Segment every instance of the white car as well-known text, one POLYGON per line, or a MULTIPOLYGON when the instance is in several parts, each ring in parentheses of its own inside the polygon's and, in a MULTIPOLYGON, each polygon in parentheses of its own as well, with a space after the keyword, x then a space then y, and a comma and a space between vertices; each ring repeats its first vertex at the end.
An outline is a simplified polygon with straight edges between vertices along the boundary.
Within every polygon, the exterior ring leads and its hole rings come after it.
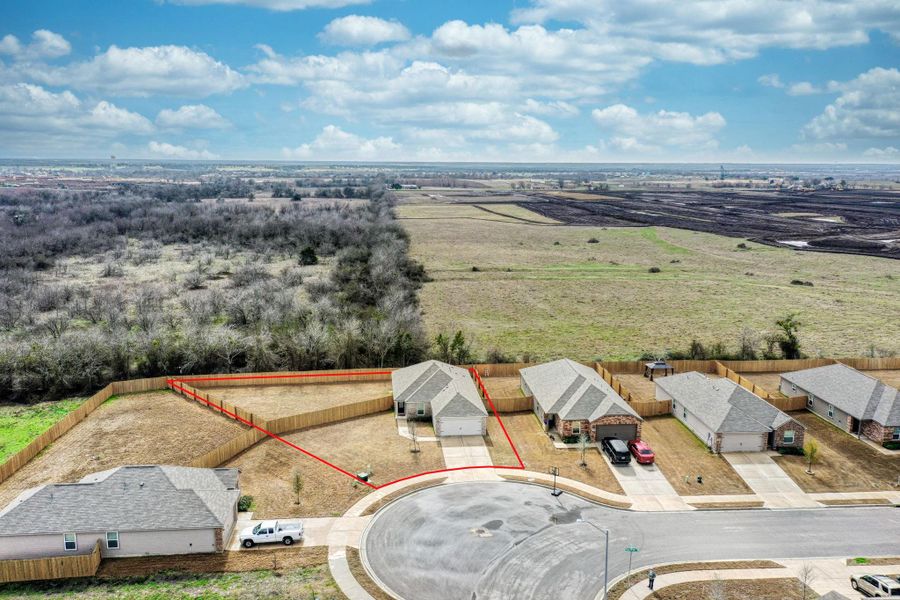
POLYGON ((247 548, 250 548, 257 544, 280 542, 286 545, 290 545, 297 541, 301 541, 303 537, 303 524, 298 522, 264 521, 251 528, 247 528, 242 531, 239 538, 242 545, 247 548))

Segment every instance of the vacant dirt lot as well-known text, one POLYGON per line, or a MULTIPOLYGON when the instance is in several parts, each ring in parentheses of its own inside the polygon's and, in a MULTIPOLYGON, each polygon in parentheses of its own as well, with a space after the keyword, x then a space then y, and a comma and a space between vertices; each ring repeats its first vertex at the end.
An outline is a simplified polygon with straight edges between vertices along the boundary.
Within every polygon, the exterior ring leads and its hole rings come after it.
POLYGON ((805 492, 836 492, 892 490, 900 473, 900 456, 887 456, 807 411, 798 411, 790 415, 807 427, 805 441, 815 440, 819 448, 818 462, 813 466, 813 475, 806 474, 807 460, 802 456, 781 456, 774 459, 805 492))
POLYGON ((391 385, 389 381, 378 382, 309 384, 211 388, 207 391, 212 395, 268 419, 294 415, 319 409, 332 407, 385 396, 391 394, 391 385))
MULTIPOLYGON (((613 493, 625 494, 607 465, 596 446, 589 447, 585 455, 587 467, 578 466, 582 457, 579 449, 555 449, 552 441, 542 429, 535 415, 531 412, 525 412, 502 415, 503 422, 518 451, 527 470, 546 473, 554 466, 558 467, 560 476, 575 479, 613 493)), ((515 458, 495 417, 488 417, 488 434, 493 443, 488 445, 494 465, 517 465, 515 458)))
POLYGON ((720 456, 710 453, 704 444, 697 438, 679 421, 673 416, 645 418, 642 429, 642 439, 648 443, 656 454, 656 463, 674 489, 681 495, 748 494, 753 493, 727 461, 720 456), (697 484, 696 478, 698 474, 703 476, 703 484, 697 484), (688 477, 688 484, 683 480, 688 477))
POLYGON ((489 377, 483 379, 485 387, 492 398, 501 398, 522 396, 519 377, 489 377))
POLYGON ((865 374, 879 379, 885 383, 896 388, 900 388, 900 369, 895 369, 893 370, 881 370, 865 371, 865 374))
POLYGON ((24 489, 50 482, 73 482, 90 473, 128 464, 168 464, 183 465, 224 443, 244 430, 244 426, 167 391, 123 395, 108 401, 0 485, 0 505, 4 505, 24 489))
MULTIPOLYGON (((260 518, 308 516, 338 516, 372 489, 361 484, 355 484, 353 479, 274 439, 266 439, 229 462, 225 465, 241 468, 241 490, 255 498, 255 515, 260 518), (295 496, 292 490, 292 476, 299 470, 304 482, 300 505, 295 504, 295 496)), ((283 436, 289 441, 352 473, 362 472, 371 466, 373 483, 380 485, 398 478, 445 467, 439 443, 419 443, 421 453, 411 453, 411 441, 399 436, 393 412, 379 414, 301 431, 283 436)))
POLYGON ((647 598, 651 600, 695 600, 703 598, 722 598, 726 600, 735 600, 749 598, 756 600, 808 600, 810 596, 804 597, 800 580, 793 578, 777 578, 760 580, 722 580, 718 582, 705 581, 676 584, 656 591, 647 598))

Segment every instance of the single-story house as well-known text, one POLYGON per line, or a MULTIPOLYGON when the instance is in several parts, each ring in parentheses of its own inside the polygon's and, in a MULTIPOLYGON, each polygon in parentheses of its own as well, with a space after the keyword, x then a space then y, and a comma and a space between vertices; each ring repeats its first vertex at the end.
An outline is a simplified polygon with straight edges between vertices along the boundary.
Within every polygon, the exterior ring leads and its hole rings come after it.
POLYGON ((125 466, 88 475, 77 483, 47 484, 25 491, 0 512, 0 559, 27 559, 90 553, 99 540, 103 557, 123 557, 222 552, 227 545, 236 521, 239 496, 239 471, 232 468, 213 469, 171 466, 149 465, 145 466, 125 466))
POLYGON ((587 432, 591 440, 596 442, 606 437, 614 437, 624 440, 640 439, 642 419, 637 413, 594 369, 568 359, 563 359, 522 369, 520 373, 521 389, 526 396, 533 397, 533 410, 544 425, 545 431, 555 431, 564 439, 587 432))
POLYGON ((789 416, 758 396, 729 379, 712 379, 698 372, 688 372, 656 380, 656 400, 671 400, 673 415, 683 423, 714 452, 756 452, 771 448, 803 448, 805 428, 789 416))
POLYGON ((789 397, 806 396, 808 409, 850 433, 863 435, 881 444, 900 440, 900 390, 842 363, 782 374, 780 390, 789 397))
POLYGON ((431 360, 393 371, 392 385, 396 418, 408 419, 431 419, 437 436, 482 435, 486 433, 487 412, 482 399, 469 372, 465 369, 435 360, 431 360))

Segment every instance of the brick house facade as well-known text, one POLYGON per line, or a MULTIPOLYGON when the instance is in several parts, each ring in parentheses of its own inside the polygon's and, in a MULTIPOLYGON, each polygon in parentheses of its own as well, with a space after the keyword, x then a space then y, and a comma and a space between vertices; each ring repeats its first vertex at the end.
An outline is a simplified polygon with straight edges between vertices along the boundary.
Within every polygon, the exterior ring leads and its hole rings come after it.
POLYGON ((805 428, 795 420, 791 420, 776 428, 771 435, 771 443, 766 444, 776 450, 779 448, 803 448, 805 439, 805 428), (785 434, 789 431, 793 431, 793 440, 785 440, 785 434))
POLYGON ((885 426, 871 420, 862 422, 861 433, 872 440, 882 444, 894 441, 900 441, 900 439, 895 438, 895 432, 900 432, 900 427, 893 427, 885 426))
POLYGON ((557 431, 563 438, 574 435, 578 435, 574 432, 574 426, 577 422, 580 427, 580 431, 587 431, 592 442, 597 442, 596 435, 596 426, 609 425, 632 425, 636 426, 636 439, 641 439, 641 431, 642 419, 629 415, 612 415, 602 417, 593 421, 582 420, 580 421, 557 421, 557 431))

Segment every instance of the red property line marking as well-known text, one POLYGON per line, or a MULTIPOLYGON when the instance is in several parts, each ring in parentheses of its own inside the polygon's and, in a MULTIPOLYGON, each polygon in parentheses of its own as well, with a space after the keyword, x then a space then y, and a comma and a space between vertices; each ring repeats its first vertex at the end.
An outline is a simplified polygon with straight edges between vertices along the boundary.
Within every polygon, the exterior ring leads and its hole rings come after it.
POLYGON ((245 424, 282 443, 302 453, 375 490, 405 481, 428 475, 475 469, 505 469, 524 470, 525 466, 476 369, 472 368, 470 370, 489 405, 516 457, 518 464, 514 466, 498 465, 485 465, 449 468, 428 471, 400 478, 377 486, 299 446, 206 399, 180 385, 188 382, 260 379, 306 378, 317 377, 390 375, 390 371, 330 373, 313 373, 286 375, 229 376, 212 378, 202 378, 169 379, 167 383, 173 390, 177 390, 194 398, 240 422, 245 424))

